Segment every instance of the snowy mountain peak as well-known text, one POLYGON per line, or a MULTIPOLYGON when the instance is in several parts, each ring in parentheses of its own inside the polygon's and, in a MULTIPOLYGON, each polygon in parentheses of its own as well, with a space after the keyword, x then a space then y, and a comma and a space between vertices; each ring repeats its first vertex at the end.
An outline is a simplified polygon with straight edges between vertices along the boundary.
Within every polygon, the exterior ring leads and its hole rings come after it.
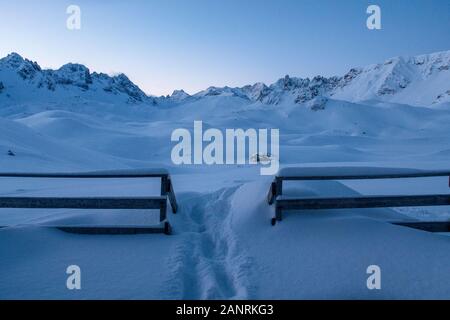
MULTIPOLYGON (((128 78, 125 74, 122 73, 114 77, 110 77, 106 80, 108 81, 108 86, 102 89, 108 92, 123 93, 129 96, 132 101, 143 102, 150 99, 143 91, 128 78)), ((151 103, 156 104, 155 100, 153 98, 151 103)))
POLYGON ((248 85, 243 87, 242 90, 250 100, 256 101, 260 101, 269 93, 269 89, 264 83, 260 82, 259 82, 252 85, 248 85))
POLYGON ((14 52, 12 52, 5 57, 1 59, 0 60, 0 65, 4 66, 8 66, 12 68, 18 68, 25 60, 18 54, 14 52))
POLYGON ((251 101, 257 101, 267 104, 295 103, 300 104, 318 101, 323 101, 330 97, 336 99, 354 102, 373 100, 384 101, 422 106, 430 106, 437 103, 450 102, 450 51, 440 52, 412 57, 397 57, 388 59, 382 63, 371 65, 361 68, 352 68, 342 77, 329 77, 317 76, 311 79, 286 76, 280 79, 268 87, 262 84, 256 86, 246 86, 241 89, 251 101))
POLYGON ((0 97, 11 103, 18 100, 29 99, 45 99, 47 102, 57 100, 57 101, 84 98, 88 100, 96 100, 115 103, 122 101, 129 103, 141 103, 156 104, 156 100, 148 96, 124 74, 120 74, 116 76, 112 76, 102 73, 91 73, 87 67, 81 64, 73 63, 66 64, 56 70, 43 70, 37 63, 23 58, 18 53, 12 53, 0 60, 0 82, 3 84, 0 93, 5 92, 7 94, 0 97))
POLYGON ((227 86, 223 87, 219 87, 211 86, 205 90, 198 93, 193 96, 198 97, 219 96, 231 96, 238 97, 246 99, 248 98, 242 90, 241 88, 232 88, 227 86))
POLYGON ((40 67, 37 63, 23 58, 18 54, 13 52, 2 59, 0 59, 0 70, 12 70, 16 71, 19 76, 24 80, 28 79, 32 79, 38 73, 42 71, 40 67))
POLYGON ((181 89, 182 90, 174 90, 172 94, 168 97, 172 99, 172 100, 177 101, 179 102, 184 100, 190 97, 190 95, 185 92, 185 91, 181 89))
POLYGON ((439 103, 447 101, 444 94, 450 89, 450 51, 440 52, 412 57, 397 57, 388 59, 382 63, 367 66, 367 67, 356 69, 352 69, 344 76, 339 85, 334 91, 329 94, 335 98, 354 102, 368 100, 377 100, 408 104, 420 106, 429 106, 435 103, 439 103))

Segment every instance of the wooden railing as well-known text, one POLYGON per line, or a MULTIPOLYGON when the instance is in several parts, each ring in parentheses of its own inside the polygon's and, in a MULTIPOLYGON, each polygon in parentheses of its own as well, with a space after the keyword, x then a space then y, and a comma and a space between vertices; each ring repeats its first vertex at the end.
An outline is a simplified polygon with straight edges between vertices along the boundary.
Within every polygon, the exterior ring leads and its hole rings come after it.
MULTIPOLYGON (((269 206, 275 202, 275 216, 272 220, 272 226, 282 219, 282 212, 286 210, 302 210, 360 208, 401 207, 424 206, 450 206, 450 194, 393 195, 356 196, 344 197, 289 197, 283 196, 283 181, 340 180, 396 179, 450 176, 450 170, 426 170, 370 167, 339 167, 325 168, 315 167, 309 168, 304 167, 300 168, 282 168, 271 184, 267 199, 269 206)), ((429 223, 425 222, 417 223, 422 228, 433 225, 432 229, 440 230, 448 228, 449 221, 429 223), (442 227, 436 227, 440 222, 442 227)), ((395 222, 395 224, 409 226, 413 226, 416 222, 401 223, 403 222, 395 222)))
POLYGON ((144 197, 0 197, 0 208, 20 208, 75 209, 159 209, 160 215, 160 221, 164 227, 126 226, 58 226, 56 228, 66 231, 78 233, 107 234, 126 234, 163 232, 167 234, 171 232, 171 227, 167 219, 167 200, 170 203, 173 213, 177 213, 178 207, 171 179, 167 170, 163 169, 147 169, 143 170, 126 170, 100 171, 77 173, 0 173, 0 178, 34 178, 77 179, 98 179, 127 178, 161 178, 160 196, 144 197))

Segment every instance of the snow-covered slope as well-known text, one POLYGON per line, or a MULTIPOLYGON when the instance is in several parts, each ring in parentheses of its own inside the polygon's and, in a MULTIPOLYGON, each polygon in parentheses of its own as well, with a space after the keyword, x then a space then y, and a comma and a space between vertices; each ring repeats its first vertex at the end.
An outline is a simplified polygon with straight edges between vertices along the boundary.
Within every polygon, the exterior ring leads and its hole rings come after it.
POLYGON ((23 124, 0 117, 0 166, 3 170, 12 171, 16 170, 21 171, 44 171, 71 168, 75 170, 82 170, 88 167, 95 168, 111 168, 126 167, 126 164, 105 153, 101 153, 83 146, 77 147, 57 137, 64 131, 79 134, 83 128, 79 131, 70 131, 75 128, 66 127, 55 133, 53 137, 41 133, 23 124))

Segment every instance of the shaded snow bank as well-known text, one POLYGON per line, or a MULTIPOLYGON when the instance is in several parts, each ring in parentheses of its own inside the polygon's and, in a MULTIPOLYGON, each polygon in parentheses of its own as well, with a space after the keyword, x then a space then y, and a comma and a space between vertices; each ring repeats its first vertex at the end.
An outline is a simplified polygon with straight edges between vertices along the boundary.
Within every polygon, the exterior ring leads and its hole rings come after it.
MULTIPOLYGON (((381 209, 359 210, 328 210, 297 213, 290 212, 286 213, 283 221, 274 227, 269 227, 269 220, 273 213, 261 196, 249 198, 249 194, 264 195, 267 190, 267 185, 256 182, 244 185, 233 195, 231 211, 232 226, 238 240, 254 263, 252 281, 256 288, 253 298, 270 299, 450 299, 450 279, 448 275, 450 264, 450 237, 420 231, 391 225, 385 221, 404 218, 391 210, 381 209), (367 267, 374 264, 380 266, 382 273, 382 290, 371 291, 367 289, 366 282, 368 276, 366 272, 367 267)), ((334 184, 328 187, 338 187, 334 184)))

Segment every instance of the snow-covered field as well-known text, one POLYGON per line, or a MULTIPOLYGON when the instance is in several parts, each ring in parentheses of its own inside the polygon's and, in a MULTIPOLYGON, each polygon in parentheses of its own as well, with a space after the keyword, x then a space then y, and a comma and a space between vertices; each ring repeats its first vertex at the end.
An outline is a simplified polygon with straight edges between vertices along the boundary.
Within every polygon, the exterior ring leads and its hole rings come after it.
MULTIPOLYGON (((192 129, 195 120, 201 120, 207 128, 280 128, 280 161, 282 165, 315 166, 383 166, 405 168, 450 169, 450 51, 417 57, 392 59, 380 64, 353 70, 343 77, 304 79, 287 77, 270 86, 259 84, 242 88, 211 88, 192 96, 179 91, 170 97, 147 97, 126 78, 92 74, 78 65, 67 66, 58 71, 43 71, 36 65, 13 54, 0 62, 0 171, 81 171, 132 168, 165 167, 171 172, 180 210, 177 215, 168 215, 174 230, 174 235, 96 236, 67 234, 44 226, 79 224, 155 224, 159 215, 153 212, 54 210, 0 210, 0 242, 0 298, 67 298, 206 299, 267 298, 370 299, 435 298, 450 299, 450 237, 392 225, 388 221, 404 219, 450 220, 449 207, 357 210, 326 210, 286 214, 282 223, 270 227, 273 210, 265 201, 272 177, 262 176, 256 165, 176 166, 171 161, 171 132, 178 128, 192 129), (66 267, 78 264, 82 271, 82 290, 66 289, 66 267), (368 265, 379 265, 382 271, 382 290, 367 290, 368 265)), ((157 195, 159 183, 146 179, 68 180, 0 178, 0 196, 23 195, 157 195)), ((285 192, 295 194, 336 194, 340 196, 355 194, 449 193, 448 177, 415 180, 288 183, 285 192)))

